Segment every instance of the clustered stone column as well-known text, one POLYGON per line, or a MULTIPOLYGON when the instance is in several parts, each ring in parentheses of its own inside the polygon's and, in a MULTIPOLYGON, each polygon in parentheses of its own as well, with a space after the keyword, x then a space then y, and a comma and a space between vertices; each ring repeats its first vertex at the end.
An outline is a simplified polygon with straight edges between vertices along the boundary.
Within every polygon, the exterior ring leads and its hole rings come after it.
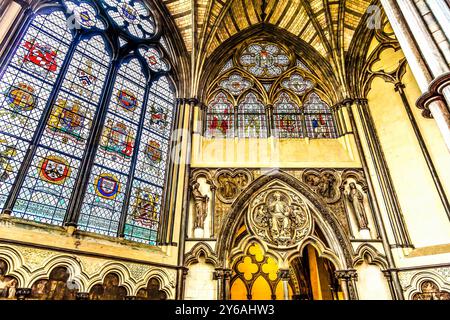
POLYGON ((380 0, 383 6, 394 31, 401 46, 423 95, 417 102, 417 106, 422 109, 425 117, 434 118, 450 151, 450 69, 448 63, 450 59, 450 48, 448 48, 447 28, 450 24, 450 9, 448 3, 444 0, 434 0, 426 2, 422 0, 380 0), (429 30, 434 30, 432 34, 429 30))
POLYGON ((349 269, 347 270, 339 270, 335 271, 335 274, 338 279, 342 282, 342 286, 349 300, 357 300, 359 299, 357 291, 356 282, 358 278, 357 271, 354 269, 349 269))

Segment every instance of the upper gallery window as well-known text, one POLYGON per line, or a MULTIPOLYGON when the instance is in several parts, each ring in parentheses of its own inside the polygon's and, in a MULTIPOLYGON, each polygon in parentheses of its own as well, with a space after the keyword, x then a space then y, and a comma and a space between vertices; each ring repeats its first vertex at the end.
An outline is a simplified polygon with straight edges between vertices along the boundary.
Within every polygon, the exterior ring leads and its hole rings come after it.
POLYGON ((207 98, 207 106, 204 127, 204 135, 209 138, 266 138, 270 135, 277 138, 337 138, 337 134, 332 109, 327 103, 317 79, 303 62, 288 49, 280 45, 264 41, 260 41, 242 45, 236 52, 233 57, 224 64, 220 70, 219 74, 208 89, 207 98))
POLYGON ((153 38, 156 31, 156 23, 149 9, 143 2, 135 0, 82 0, 61 0, 44 7, 33 16, 26 31, 6 55, 0 73, 0 209, 10 211, 13 216, 56 225, 76 224, 80 229, 111 236, 118 236, 149 244, 156 244, 161 211, 164 203, 169 142, 175 102, 174 89, 168 76, 170 67, 157 38, 153 38), (133 38, 141 38, 137 44, 133 38))

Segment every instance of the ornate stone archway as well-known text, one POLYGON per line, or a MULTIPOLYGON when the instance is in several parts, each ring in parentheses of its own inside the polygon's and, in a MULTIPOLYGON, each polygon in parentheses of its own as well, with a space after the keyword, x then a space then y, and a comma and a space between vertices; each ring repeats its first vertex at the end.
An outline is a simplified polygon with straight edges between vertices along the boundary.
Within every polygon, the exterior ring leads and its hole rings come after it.
POLYGON ((349 240, 342 227, 333 213, 319 197, 304 183, 292 176, 284 172, 280 171, 271 173, 260 177, 251 183, 238 197, 234 202, 225 218, 219 233, 216 251, 220 262, 225 268, 228 264, 227 259, 232 249, 232 245, 233 235, 238 227, 242 217, 245 215, 248 207, 255 194, 266 189, 275 183, 290 189, 302 196, 309 204, 312 209, 314 220, 328 239, 333 252, 339 257, 340 263, 339 267, 343 269, 351 268, 352 264, 352 248, 349 240))

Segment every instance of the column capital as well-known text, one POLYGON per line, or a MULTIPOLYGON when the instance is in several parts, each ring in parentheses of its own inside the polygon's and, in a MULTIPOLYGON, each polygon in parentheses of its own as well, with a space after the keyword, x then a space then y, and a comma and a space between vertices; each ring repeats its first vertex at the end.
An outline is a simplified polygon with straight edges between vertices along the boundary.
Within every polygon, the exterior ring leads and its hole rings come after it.
POLYGON ((214 272, 213 273, 213 279, 215 280, 219 280, 224 278, 224 273, 223 269, 219 268, 216 268, 214 272))
POLYGON ((278 276, 281 280, 286 281, 290 279, 290 270, 288 269, 279 269, 278 274, 278 276))
POLYGON ((390 281, 392 280, 392 277, 391 270, 382 270, 383 273, 386 279, 390 281))
POLYGON ((347 98, 341 101, 341 103, 342 106, 348 107, 352 105, 354 101, 354 99, 348 98, 347 98))
POLYGON ((350 280, 356 280, 358 279, 358 275, 356 270, 354 269, 349 269, 347 270, 337 270, 336 269, 335 274, 338 279, 342 279, 347 281, 350 280))
POLYGON ((28 298, 31 294, 31 288, 17 288, 16 291, 15 295, 18 300, 24 300, 28 298))
POLYGON ((197 98, 187 98, 186 101, 187 99, 187 103, 191 104, 196 105, 200 102, 199 101, 197 98))
POLYGON ((223 269, 224 278, 227 279, 231 279, 232 271, 231 269, 223 269))

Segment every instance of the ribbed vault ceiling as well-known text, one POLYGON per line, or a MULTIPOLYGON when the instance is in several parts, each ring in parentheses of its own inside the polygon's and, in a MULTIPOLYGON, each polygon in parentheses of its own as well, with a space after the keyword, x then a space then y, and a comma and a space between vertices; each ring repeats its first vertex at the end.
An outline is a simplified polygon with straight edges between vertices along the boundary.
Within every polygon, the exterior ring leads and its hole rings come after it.
POLYGON ((357 27, 362 17, 370 4, 371 0, 162 0, 171 14, 181 34, 188 52, 198 51, 204 53, 208 56, 222 43, 234 35, 260 22, 265 22, 286 30, 313 46, 319 53, 325 57, 329 56, 336 48, 347 50, 357 27))

